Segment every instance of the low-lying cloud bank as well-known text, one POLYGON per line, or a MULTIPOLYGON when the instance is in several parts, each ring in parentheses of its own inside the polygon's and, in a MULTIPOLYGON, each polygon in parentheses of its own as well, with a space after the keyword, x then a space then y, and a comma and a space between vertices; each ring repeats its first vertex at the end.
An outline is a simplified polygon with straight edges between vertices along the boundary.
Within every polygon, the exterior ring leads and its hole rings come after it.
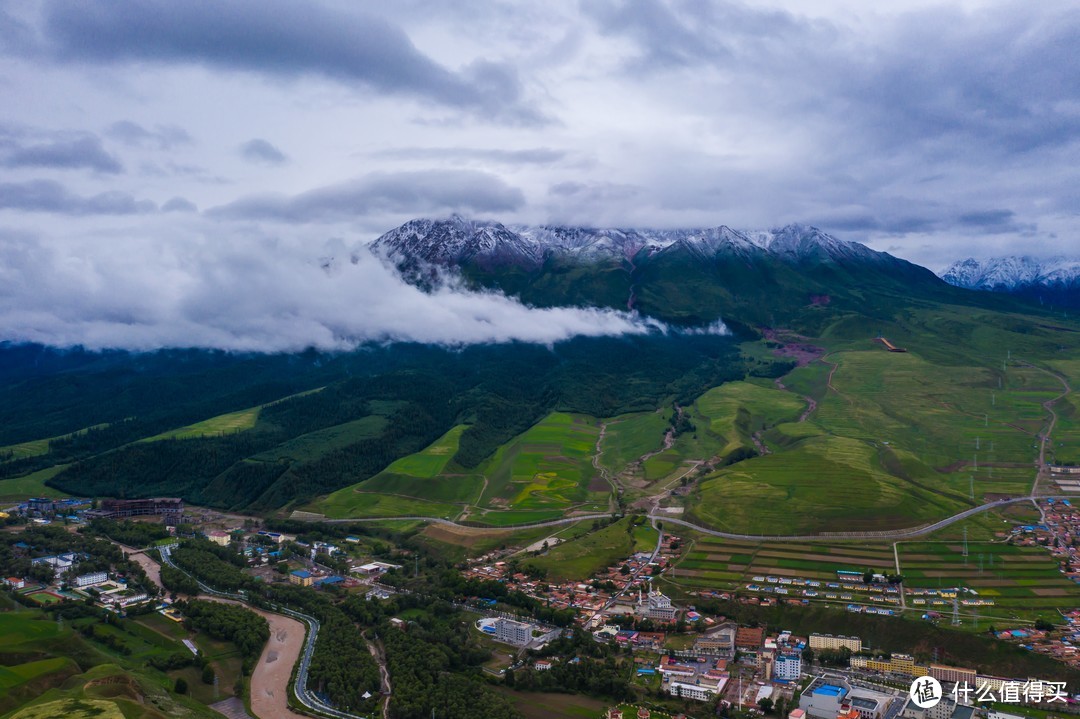
MULTIPOLYGON (((0 232, 0 340, 35 342, 53 346, 150 350, 168 347, 194 347, 263 352, 298 351, 309 347, 344 351, 365 342, 406 341, 451 345, 521 341, 548 344, 578 336, 614 336, 668 331, 661 323, 631 313, 583 308, 534 309, 503 295, 446 286, 429 294, 409 285, 365 250, 351 253, 341 241, 329 243, 320 254, 305 242, 231 237, 228 242, 188 238, 172 242, 121 239, 54 242, 20 232, 0 232)), ((721 324, 710 332, 727 333, 721 324)))

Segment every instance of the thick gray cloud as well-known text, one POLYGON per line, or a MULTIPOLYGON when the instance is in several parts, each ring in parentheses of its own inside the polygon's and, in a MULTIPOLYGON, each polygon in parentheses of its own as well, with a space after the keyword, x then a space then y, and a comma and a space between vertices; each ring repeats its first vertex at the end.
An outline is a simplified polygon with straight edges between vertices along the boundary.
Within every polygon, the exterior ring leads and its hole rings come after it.
MULTIPOLYGON (((509 222, 665 227, 719 225, 747 228, 805 222, 938 269, 963 256, 1007 253, 1080 254, 1080 6, 1015 0, 901 0, 883 5, 854 0, 727 2, 653 0, 451 3, 416 0, 361 6, 341 0, 217 2, 0 0, 0 82, 5 103, 0 128, 0 216, 10 257, 46 252, 88 269, 101 285, 127 288, 111 305, 93 293, 98 285, 72 280, 36 304, 29 294, 10 294, 1 330, 34 327, 32 319, 15 320, 19 301, 38 312, 54 338, 120 336, 126 320, 137 326, 138 343, 177 342, 189 331, 193 343, 270 347, 276 331, 294 344, 391 332, 390 307, 368 333, 318 290, 339 282, 306 274, 328 235, 353 246, 418 215, 477 214, 509 222), (258 298, 284 282, 266 262, 307 277, 275 311, 312 320, 300 332, 225 289, 232 282, 258 298), (272 171, 236 151, 256 137, 288 150, 288 168, 272 171), (300 292, 316 292, 318 308, 295 299, 300 292), (143 294, 159 303, 144 311, 136 305, 143 294)), ((334 271, 364 283, 369 272, 344 263, 334 271)), ((428 330, 412 323, 404 336, 422 338, 428 330)), ((368 301, 345 291, 343 302, 368 301)))
POLYGON ((99 137, 89 135, 83 135, 75 137, 53 139, 48 141, 13 146, 0 160, 5 167, 16 168, 90 169, 96 172, 115 174, 123 172, 123 166, 116 158, 105 150, 99 137))
POLYGON ((293 196, 271 195, 248 197, 208 211, 209 215, 233 219, 272 220, 295 223, 336 221, 381 212, 443 213, 454 211, 485 213, 512 212, 524 205, 524 196, 520 190, 510 186, 495 175, 469 170, 444 170, 420 172, 374 173, 351 181, 322 187, 293 196))
POLYGON ((152 130, 130 120, 121 120, 110 125, 106 130, 105 134, 111 138, 130 146, 151 146, 166 150, 191 143, 193 141, 189 133, 182 128, 170 125, 158 125, 152 130))
POLYGON ((226 244, 189 236, 167 240, 155 238, 151 252, 143 240, 122 237, 104 249, 94 243, 63 246, 31 236, 0 230, 0 335, 8 340, 39 342, 57 346, 122 347, 145 350, 178 345, 248 351, 296 351, 306 348, 349 349, 364 341, 417 341, 454 345, 515 340, 548 344, 579 335, 596 336, 644 333, 659 327, 627 313, 575 308, 531 309, 500 294, 471 292, 448 286, 429 295, 407 284, 362 248, 353 255, 339 241, 321 249, 335 259, 322 268, 307 248, 296 244, 234 236, 226 244))
POLYGON ((95 215, 127 215, 154 212, 157 206, 151 201, 137 199, 128 193, 116 190, 103 192, 90 196, 84 196, 73 193, 55 180, 39 180, 20 183, 0 183, 0 210, 13 210, 36 213, 51 213, 76 216, 95 215))
POLYGON ((188 62, 272 75, 297 76, 313 74, 344 82, 365 84, 379 91, 412 95, 429 101, 517 121, 537 122, 542 116, 527 105, 514 67, 479 59, 454 72, 421 52, 401 28, 381 17, 361 12, 343 12, 329 7, 276 0, 238 0, 224 4, 208 0, 194 0, 178 3, 167 0, 90 0, 73 5, 61 0, 46 2, 43 52, 58 60, 75 63, 188 62))
POLYGON ((286 155, 271 143, 261 138, 256 138, 243 143, 240 147, 240 154, 246 159, 253 162, 273 165, 286 163, 287 159, 286 155))

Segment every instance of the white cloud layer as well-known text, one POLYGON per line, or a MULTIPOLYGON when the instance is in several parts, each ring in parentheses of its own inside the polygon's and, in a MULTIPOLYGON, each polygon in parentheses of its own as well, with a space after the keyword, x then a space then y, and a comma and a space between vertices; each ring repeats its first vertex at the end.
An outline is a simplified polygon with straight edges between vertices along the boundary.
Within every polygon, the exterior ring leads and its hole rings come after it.
POLYGON ((459 294, 425 298, 364 263, 327 277, 310 260, 327 236, 368 241, 409 219, 457 212, 515 223, 562 223, 627 227, 766 227, 801 221, 939 270, 958 258, 1014 253, 1080 254, 1080 4, 1017 0, 899 0, 881 5, 857 0, 616 0, 459 3, 407 0, 391 3, 177 0, 0 0, 0 274, 1 338, 149 347, 167 344, 277 348, 394 336, 441 341, 518 338, 550 341, 586 325, 596 332, 638 327, 629 316, 532 312, 498 297, 459 294))
POLYGON ((660 325, 627 313, 585 308, 534 309, 499 294, 446 287, 427 294, 407 284, 363 248, 351 253, 341 241, 328 243, 321 255, 302 242, 232 236, 228 242, 182 239, 148 242, 138 239, 57 243, 20 233, 0 233, 0 336, 7 340, 40 342, 48 345, 149 350, 164 347, 202 347, 241 351, 296 351, 311 347, 329 350, 349 349, 365 341, 411 341, 451 345, 514 341, 549 344, 576 336, 639 334, 660 329, 660 325))

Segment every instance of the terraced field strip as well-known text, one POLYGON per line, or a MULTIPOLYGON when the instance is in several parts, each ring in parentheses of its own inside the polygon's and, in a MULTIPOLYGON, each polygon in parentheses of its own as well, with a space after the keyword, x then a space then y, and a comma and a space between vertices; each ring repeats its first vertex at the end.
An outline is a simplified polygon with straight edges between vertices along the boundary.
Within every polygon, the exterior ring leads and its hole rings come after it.
POLYGON ((993 600, 995 606, 1019 609, 1044 609, 1072 606, 1080 602, 1080 587, 1059 572, 1057 562, 1044 547, 1032 546, 1020 547, 1002 543, 968 542, 968 557, 963 557, 963 543, 950 542, 901 542, 898 546, 906 587, 910 591, 922 588, 935 589, 960 586, 974 589, 977 593, 961 592, 959 599, 985 598, 993 600))
POLYGON ((752 581, 755 576, 770 575, 826 581, 836 581, 836 572, 842 570, 862 572, 868 569, 887 573, 894 570, 894 560, 891 548, 885 545, 879 546, 832 544, 825 543, 775 544, 765 543, 698 541, 677 566, 679 576, 736 583, 752 581))

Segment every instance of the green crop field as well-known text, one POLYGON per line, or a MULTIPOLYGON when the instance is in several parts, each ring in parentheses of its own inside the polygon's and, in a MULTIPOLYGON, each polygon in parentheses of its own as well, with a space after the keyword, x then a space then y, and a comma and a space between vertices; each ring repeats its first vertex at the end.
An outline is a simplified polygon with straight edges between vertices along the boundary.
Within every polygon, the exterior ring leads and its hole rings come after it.
POLYGON ((880 572, 893 572, 895 568, 892 548, 884 544, 821 542, 793 543, 762 543, 721 540, 709 537, 700 537, 677 565, 675 576, 680 583, 719 586, 723 588, 733 588, 753 580, 754 576, 765 575, 796 577, 826 581, 836 581, 836 572, 841 570, 862 572, 871 569, 880 572))
POLYGON ((335 517, 354 516, 393 516, 393 509, 401 509, 400 513, 427 516, 457 516, 463 507, 450 505, 476 502, 484 482, 483 476, 446 472, 448 463, 457 451, 459 440, 466 425, 459 425, 421 451, 398 460, 367 481, 342 489, 311 505, 308 509, 335 517))
POLYGON ((266 407, 321 391, 323 387, 284 397, 265 404, 215 416, 199 422, 162 433, 140 440, 142 442, 149 442, 173 439, 190 439, 227 434, 254 429, 258 421, 261 410, 266 407))
POLYGON ((979 597, 994 600, 994 606, 980 609, 987 614, 1000 614, 1010 610, 1048 610, 1063 606, 1074 606, 1080 597, 1080 587, 1059 572, 1057 563, 1043 546, 1015 546, 1003 543, 967 542, 967 557, 963 556, 963 541, 942 542, 902 542, 899 547, 902 569, 908 588, 964 587, 978 593, 961 593, 960 599, 979 597))
MULTIPOLYGON (((536 509, 568 506, 586 500, 595 471, 591 461, 599 434, 597 420, 588 416, 553 413, 509 443, 501 447, 482 467, 488 484, 481 501, 485 506, 536 509)), ((607 485, 595 491, 607 492, 607 485)))
POLYGON ((466 425, 457 425, 442 437, 420 452, 407 456, 392 463, 384 472, 391 474, 402 475, 426 479, 431 479, 443 473, 449 461, 458 451, 461 435, 467 427, 466 425))
POLYGON ((563 516, 566 509, 606 511, 609 486, 589 488, 597 474, 591 462, 599 432, 597 419, 555 412, 504 446, 476 468, 468 471, 452 462, 466 425, 456 426, 428 447, 394 462, 370 480, 339 490, 308 505, 306 509, 333 517, 413 515, 455 517, 471 506, 469 519, 497 526, 546 520, 563 516))

